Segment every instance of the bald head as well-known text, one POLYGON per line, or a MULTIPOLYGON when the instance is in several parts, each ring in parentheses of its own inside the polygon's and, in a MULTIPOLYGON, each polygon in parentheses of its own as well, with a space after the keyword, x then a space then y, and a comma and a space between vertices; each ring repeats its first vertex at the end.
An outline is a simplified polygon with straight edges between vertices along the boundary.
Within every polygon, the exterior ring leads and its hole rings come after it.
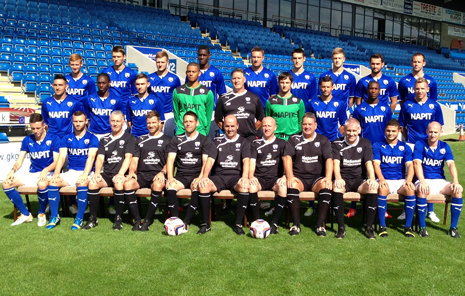
POLYGON ((265 123, 268 125, 272 126, 276 126, 276 122, 274 118, 269 116, 268 117, 264 117, 262 120, 262 124, 265 125, 265 123))
POLYGON ((224 128, 224 133, 228 139, 232 139, 236 137, 238 128, 239 127, 237 119, 234 115, 229 115, 224 118, 223 130, 224 128))
POLYGON ((442 131, 442 126, 439 122, 435 121, 431 122, 428 125, 427 131, 434 129, 437 130, 442 131))
POLYGON ((357 119, 353 118, 349 118, 345 123, 344 125, 345 127, 346 128, 350 126, 353 126, 357 128, 361 127, 360 124, 360 123, 357 119))
POLYGON ((227 122, 230 123, 234 123, 236 125, 238 124, 237 119, 235 116, 236 115, 229 115, 225 117, 224 120, 225 125, 227 122))

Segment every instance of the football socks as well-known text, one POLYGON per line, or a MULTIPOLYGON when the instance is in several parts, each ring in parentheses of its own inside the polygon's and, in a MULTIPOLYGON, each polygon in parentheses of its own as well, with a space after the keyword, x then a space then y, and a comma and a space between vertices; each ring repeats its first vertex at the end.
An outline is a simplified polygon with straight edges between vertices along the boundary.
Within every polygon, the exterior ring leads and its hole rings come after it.
POLYGON ((115 211, 117 216, 122 216, 124 209, 125 201, 124 190, 116 190, 115 188, 114 193, 115 211))
POLYGON ((352 201, 351 204, 350 209, 352 209, 356 210, 357 204, 357 202, 356 201, 352 201))
POLYGON ((434 203, 429 203, 427 204, 428 206, 428 212, 434 212, 434 203))
POLYGON ((241 221, 243 220, 245 212, 246 212, 248 203, 249 203, 249 193, 247 192, 243 193, 238 193, 236 207, 236 222, 235 220, 236 225, 242 225, 241 221))
POLYGON ((39 212, 37 213, 45 213, 47 207, 48 201, 48 192, 44 192, 40 190, 38 192, 39 208, 39 212))
POLYGON ((288 198, 277 195, 275 198, 275 208, 274 215, 272 220, 272 224, 276 224, 277 225, 281 216, 282 213, 287 203, 287 199, 288 198))
POLYGON ((150 223, 153 221, 153 217, 160 202, 161 202, 162 196, 162 192, 160 191, 153 191, 152 189, 151 194, 151 198, 149 206, 145 219, 145 221, 149 221, 150 223))
POLYGON ((386 226, 385 219, 385 215, 387 208, 387 196, 379 195, 378 196, 378 213, 379 225, 382 226, 386 226))
POLYGON ((76 218, 83 219, 88 202, 87 200, 88 188, 87 186, 79 186, 81 187, 77 187, 77 201, 78 211, 76 215, 76 218))
MULTIPOLYGON (((6 189, 4 189, 4 191, 7 195, 11 202, 20 210, 21 214, 25 216, 29 216, 29 212, 23 201, 21 196, 17 190, 13 187, 12 188, 6 189)), ((45 207, 43 212, 44 214, 45 212, 45 207)))
POLYGON ((299 189, 289 188, 288 190, 287 199, 291 213, 291 214, 293 221, 293 225, 299 227, 300 229, 300 217, 299 212, 300 208, 300 204, 299 189))
POLYGON ((186 215, 183 221, 185 224, 189 225, 191 222, 191 220, 195 213, 198 207, 199 203, 199 191, 195 190, 196 191, 192 191, 191 199, 190 199, 186 215))
POLYGON ((329 207, 332 195, 330 190, 326 189, 321 189, 318 195, 318 201, 319 207, 318 212, 317 227, 324 227, 326 219, 327 214, 329 207))
POLYGON ((94 217, 98 217, 97 216, 99 205, 99 189, 92 189, 94 190, 89 189, 88 192, 88 197, 90 209, 90 216, 94 217))
POLYGON ((378 196, 375 192, 375 194, 367 194, 366 197, 366 215, 367 213, 366 226, 367 228, 371 228, 373 224, 375 218, 378 201, 378 196))
POLYGON ((167 192, 166 200, 169 212, 170 212, 170 217, 178 217, 179 215, 179 202, 177 196, 177 190, 173 189, 168 189, 167 192))
POLYGON ((129 191, 124 191, 125 199, 128 204, 128 206, 129 210, 135 221, 139 221, 141 220, 139 210, 137 198, 135 191, 136 190, 131 190, 129 191))
POLYGON ((58 213, 59 205, 60 200, 59 187, 55 186, 48 186, 48 188, 44 190, 39 190, 39 195, 47 195, 48 193, 48 200, 50 207, 50 211, 51 217, 58 217, 58 213))
POLYGON ((463 204, 463 199, 461 198, 452 198, 451 207, 451 229, 456 228, 457 228, 458 221, 459 219, 463 204))
POLYGON ((343 193, 338 192, 340 193, 333 192, 332 197, 333 208, 336 214, 336 218, 338 225, 339 228, 344 228, 344 206, 343 193))
POLYGON ((203 218, 203 222, 208 225, 209 225, 210 211, 210 206, 211 194, 209 193, 205 193, 207 194, 200 194, 199 197, 199 203, 202 213, 203 218))
POLYGON ((416 202, 415 196, 413 195, 411 196, 406 196, 405 199, 404 209, 405 211, 405 228, 412 227, 412 223, 415 212, 416 202))
POLYGON ((258 193, 249 193, 249 200, 248 205, 249 211, 251 214, 251 221, 255 221, 255 220, 259 219, 259 208, 258 193))
POLYGON ((418 196, 416 200, 417 204, 417 211, 419 222, 420 229, 421 228, 425 228, 426 226, 425 218, 426 218, 427 203, 427 199, 425 198, 420 198, 418 196))

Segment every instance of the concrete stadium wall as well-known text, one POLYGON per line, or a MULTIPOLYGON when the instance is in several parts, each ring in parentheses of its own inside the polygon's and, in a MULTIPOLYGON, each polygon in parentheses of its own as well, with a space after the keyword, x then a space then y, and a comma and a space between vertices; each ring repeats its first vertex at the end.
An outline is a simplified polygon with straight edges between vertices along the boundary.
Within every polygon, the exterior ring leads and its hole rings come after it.
MULTIPOLYGON (((465 41, 465 37, 464 37, 449 35, 449 27, 453 27, 462 29, 463 31, 465 28, 465 26, 454 25, 447 23, 443 22, 441 26, 441 43, 440 41, 441 47, 446 47, 450 48, 452 40, 456 39, 465 41)), ((463 47, 462 50, 464 49, 463 47)))
POLYGON ((440 104, 443 114, 444 122, 443 131, 442 135, 452 134, 456 132, 456 111, 441 104, 440 104))

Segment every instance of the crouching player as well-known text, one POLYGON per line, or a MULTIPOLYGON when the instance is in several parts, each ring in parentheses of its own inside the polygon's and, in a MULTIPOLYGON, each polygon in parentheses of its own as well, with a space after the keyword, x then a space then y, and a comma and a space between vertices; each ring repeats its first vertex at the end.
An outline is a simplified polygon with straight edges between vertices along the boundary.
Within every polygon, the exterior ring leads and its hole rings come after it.
POLYGON ((414 173, 411 148, 406 144, 398 140, 398 136, 401 131, 400 124, 396 119, 392 119, 387 122, 385 129, 385 140, 373 144, 373 166, 379 183, 378 198, 379 237, 388 237, 385 220, 385 215, 387 208, 387 195, 391 193, 396 193, 405 196, 405 206, 406 218, 404 234, 408 237, 414 237, 412 229, 412 223, 415 207, 415 189, 412 181, 414 173))
POLYGON ((88 222, 82 229, 87 230, 97 226, 98 225, 97 214, 99 206, 99 189, 105 187, 114 187, 115 205, 116 214, 113 227, 114 230, 121 230, 123 226, 121 217, 124 209, 124 193, 123 184, 125 180, 125 174, 129 167, 134 152, 135 140, 133 135, 123 130, 124 116, 121 111, 117 110, 111 113, 110 117, 111 131, 110 135, 104 136, 100 141, 95 164, 95 173, 92 177, 89 186, 88 194, 90 209, 90 216, 88 222), (103 167, 104 172, 101 171, 103 167))
POLYGON ((153 220, 153 217, 162 197, 162 191, 165 186, 166 166, 166 147, 170 144, 171 138, 161 132, 163 126, 160 118, 160 114, 156 111, 149 111, 146 115, 146 125, 149 133, 141 136, 136 139, 135 152, 132 159, 127 180, 124 184, 125 197, 132 215, 135 221, 132 230, 148 231, 153 220), (141 221, 135 191, 140 188, 151 188, 151 198, 147 214, 142 224, 141 221))
POLYGON ((263 139, 254 140, 251 145, 251 159, 249 167, 249 178, 250 182, 249 193, 249 208, 252 215, 252 222, 259 218, 258 196, 258 192, 262 190, 272 190, 277 193, 275 199, 276 205, 270 234, 277 234, 278 230, 277 224, 280 216, 286 205, 286 194, 287 196, 286 178, 283 174, 283 158, 286 141, 276 137, 274 133, 277 127, 275 119, 271 117, 265 117, 262 121, 263 139))
POLYGON ((450 146, 446 143, 439 140, 440 135, 442 131, 442 125, 436 121, 429 123, 427 130, 428 139, 416 142, 414 152, 414 165, 415 173, 418 179, 415 184, 417 196, 417 209, 419 220, 420 230, 419 235, 422 237, 429 237, 425 224, 427 201, 428 194, 440 194, 447 195, 452 197, 451 210, 451 224, 449 234, 455 238, 460 238, 457 228, 458 222, 462 208, 463 201, 462 196, 463 188, 458 182, 458 175, 452 152, 450 146), (452 179, 452 183, 445 180, 444 172, 444 164, 446 162, 452 179))
MULTIPOLYGON (((291 136, 285 148, 284 155, 284 165, 287 181, 287 198, 293 221, 293 225, 289 231, 290 235, 297 235, 301 232, 299 211, 300 207, 300 200, 299 196, 301 191, 312 191, 319 194, 319 213, 317 225, 317 234, 320 236, 326 236, 325 224, 326 216, 331 198, 333 163, 331 149, 331 144, 327 137, 316 133, 317 124, 315 115, 309 111, 303 117, 301 126, 303 134, 291 136)), ((272 231, 274 230, 272 225, 272 231)))
MULTIPOLYGON (((237 134, 238 127, 237 118, 233 115, 229 115, 225 117, 223 125, 224 132, 224 136, 216 137, 213 142, 209 155, 208 160, 203 172, 203 177, 200 181, 199 185, 200 197, 206 199, 210 200, 210 193, 219 192, 222 190, 228 190, 238 192, 237 203, 236 218, 234 230, 239 235, 245 235, 241 222, 243 218, 249 202, 249 166, 251 150, 249 141, 237 134), (214 168, 214 174, 208 178, 212 168, 214 168)), ((189 207, 188 214, 191 209, 189 207)))
MULTIPOLYGON (((86 116, 84 112, 80 111, 76 111, 73 115, 72 120, 74 132, 64 137, 61 141, 58 159, 54 174, 50 182, 49 189, 49 200, 60 200, 59 188, 69 186, 77 186, 77 197, 78 211, 74 223, 70 230, 76 230, 81 229, 87 204, 88 179, 92 171, 99 144, 98 138, 87 130, 86 125, 86 116), (60 173, 66 160, 68 157, 68 171, 60 175, 60 173)), ((60 221, 58 216, 54 221, 51 220, 46 229, 53 229, 60 221)))
MULTIPOLYGON (((38 214, 38 226, 45 226, 46 222, 45 211, 48 201, 48 191, 49 179, 52 175, 58 157, 60 140, 57 136, 47 133, 45 129, 44 119, 40 113, 35 113, 30 116, 30 126, 33 134, 24 138, 22 142, 21 149, 18 159, 12 169, 3 182, 3 189, 6 194, 19 210, 21 214, 16 221, 10 225, 13 226, 32 221, 33 217, 24 204, 21 196, 15 188, 19 186, 38 186, 38 197, 40 206, 38 214), (28 152, 32 161, 28 172, 23 171, 15 175, 21 167, 28 152)), ((52 201, 50 208, 52 217, 58 217, 58 201, 52 201)))

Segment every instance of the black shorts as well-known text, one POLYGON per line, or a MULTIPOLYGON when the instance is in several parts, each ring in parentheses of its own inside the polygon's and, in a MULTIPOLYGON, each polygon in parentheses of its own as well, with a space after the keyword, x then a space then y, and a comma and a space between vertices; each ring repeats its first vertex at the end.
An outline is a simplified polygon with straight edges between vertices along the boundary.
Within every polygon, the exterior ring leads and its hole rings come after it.
POLYGON ((153 179, 157 173, 155 172, 138 172, 137 175, 137 183, 138 183, 140 188, 151 188, 151 184, 153 183, 153 179))
POLYGON ((277 177, 272 178, 268 178, 256 177, 261 187, 261 190, 273 190, 273 188, 279 178, 277 177))
POLYGON ((218 193, 222 190, 227 190, 234 191, 234 188, 237 183, 241 177, 242 176, 215 175, 214 175, 210 177, 210 179, 214 184, 217 188, 218 193))
POLYGON ((102 179, 106 182, 108 187, 114 187, 114 184, 112 178, 116 175, 110 175, 103 172, 102 174, 101 172, 102 179))
POLYGON ((306 178, 300 175, 294 175, 294 177, 298 178, 302 183, 304 187, 303 191, 312 191, 313 188, 316 183, 324 177, 317 177, 316 179, 312 178, 306 178))
POLYGON ((199 176, 197 175, 178 175, 180 174, 176 175, 175 179, 181 183, 182 183, 185 189, 189 189, 191 188, 191 184, 195 178, 196 179, 199 176))
POLYGON ((357 192, 359 187, 366 181, 366 179, 362 179, 356 178, 358 179, 344 179, 346 192, 357 192))

